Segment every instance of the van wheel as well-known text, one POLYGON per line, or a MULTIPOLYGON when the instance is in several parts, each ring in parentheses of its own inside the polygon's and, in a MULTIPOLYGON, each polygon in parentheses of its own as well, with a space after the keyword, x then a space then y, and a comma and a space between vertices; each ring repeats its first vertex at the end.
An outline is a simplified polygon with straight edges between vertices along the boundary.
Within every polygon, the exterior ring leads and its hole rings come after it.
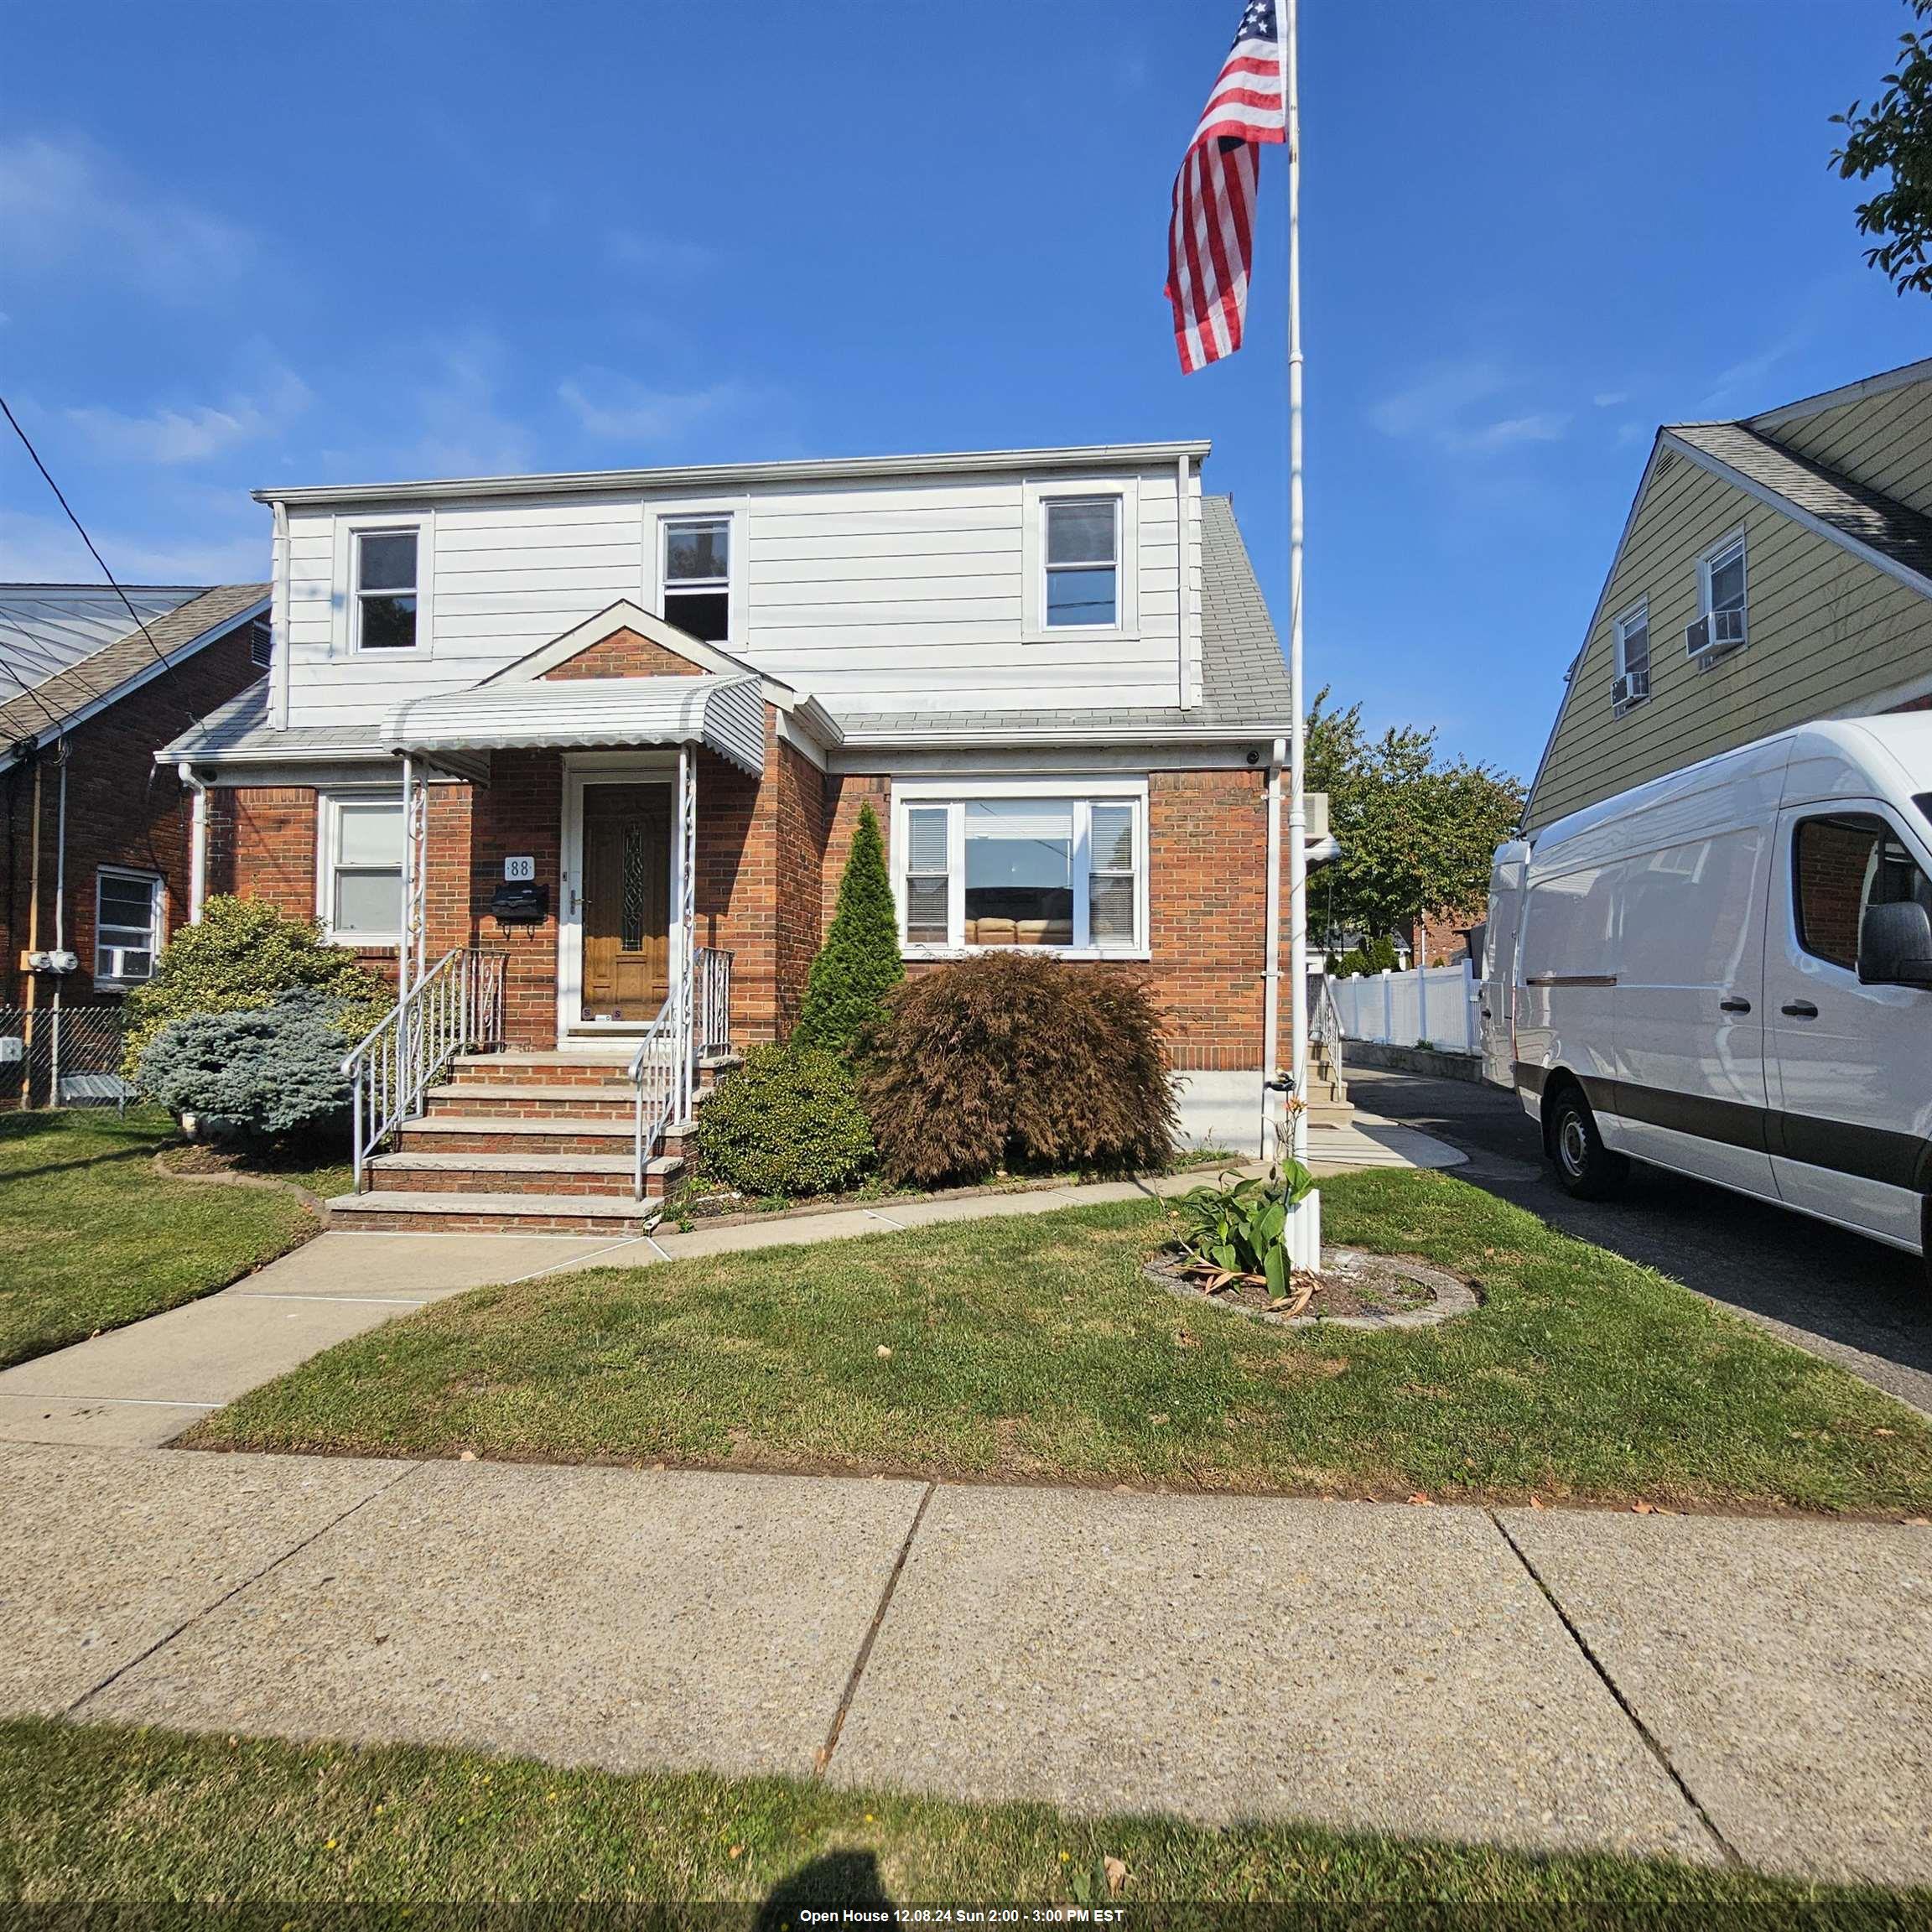
POLYGON ((1555 1099, 1550 1117, 1549 1149, 1558 1182, 1572 1197, 1587 1200, 1606 1199, 1619 1192, 1628 1176, 1628 1159, 1605 1147, 1587 1100, 1580 1088, 1570 1085, 1555 1099))

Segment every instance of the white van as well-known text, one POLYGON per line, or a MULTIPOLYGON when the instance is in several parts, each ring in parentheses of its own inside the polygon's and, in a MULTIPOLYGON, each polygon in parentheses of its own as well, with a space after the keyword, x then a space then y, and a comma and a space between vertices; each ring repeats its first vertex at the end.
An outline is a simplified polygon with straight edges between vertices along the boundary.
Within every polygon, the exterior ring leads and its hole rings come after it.
POLYGON ((1819 723, 1783 733, 1632 789, 1498 849, 1493 875, 1480 1008, 1485 1075, 1515 1090, 1543 1128, 1545 1148, 1563 1186, 1585 1198, 1613 1192, 1637 1159, 1766 1199, 1932 1258, 1932 713, 1819 723))

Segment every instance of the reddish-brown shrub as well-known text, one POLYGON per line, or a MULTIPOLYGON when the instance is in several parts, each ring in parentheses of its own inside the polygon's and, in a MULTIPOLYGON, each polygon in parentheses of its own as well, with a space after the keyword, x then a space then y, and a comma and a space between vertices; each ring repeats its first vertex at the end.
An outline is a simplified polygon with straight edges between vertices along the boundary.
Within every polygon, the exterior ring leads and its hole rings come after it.
POLYGON ((874 1036, 860 1089, 887 1176, 923 1185, 979 1178, 1002 1166, 1117 1172, 1164 1167, 1171 1161, 1176 1116, 1157 1010, 1141 979, 1121 969, 1014 953, 991 953, 951 963, 896 988, 874 1036))

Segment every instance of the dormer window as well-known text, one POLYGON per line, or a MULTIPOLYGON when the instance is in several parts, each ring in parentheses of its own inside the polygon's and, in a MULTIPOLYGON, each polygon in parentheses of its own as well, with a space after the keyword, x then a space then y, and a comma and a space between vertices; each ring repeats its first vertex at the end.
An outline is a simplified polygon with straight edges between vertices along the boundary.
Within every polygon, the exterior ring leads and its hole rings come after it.
POLYGON ((357 648, 363 651, 386 651, 413 648, 418 641, 418 532, 414 530, 371 530, 358 531, 355 537, 355 596, 357 648))
POLYGON ((669 520, 664 525, 662 615, 665 620, 698 641, 723 645, 730 639, 730 519, 727 517, 669 520))
POLYGON ((1045 504, 1045 623, 1051 629, 1089 626, 1114 627, 1119 623, 1119 498, 1110 496, 1081 499, 1048 499, 1045 504))

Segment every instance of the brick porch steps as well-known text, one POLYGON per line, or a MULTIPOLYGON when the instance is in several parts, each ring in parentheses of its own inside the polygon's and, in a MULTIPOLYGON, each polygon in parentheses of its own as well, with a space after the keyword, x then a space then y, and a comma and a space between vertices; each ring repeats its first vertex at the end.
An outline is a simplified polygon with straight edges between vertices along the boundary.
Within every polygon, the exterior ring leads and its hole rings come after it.
POLYGON ((423 1233, 536 1232, 618 1235, 646 1233, 659 1213, 655 1204, 623 1197, 527 1192, 480 1193, 428 1191, 381 1192, 340 1197, 328 1203, 330 1226, 342 1229, 423 1233))
POLYGON ((468 1079, 433 1087, 425 1097, 429 1117, 458 1115, 472 1118, 542 1119, 566 1112, 579 1118, 628 1121, 635 1118, 635 1091, 627 1083, 574 1082, 528 1083, 468 1079))

